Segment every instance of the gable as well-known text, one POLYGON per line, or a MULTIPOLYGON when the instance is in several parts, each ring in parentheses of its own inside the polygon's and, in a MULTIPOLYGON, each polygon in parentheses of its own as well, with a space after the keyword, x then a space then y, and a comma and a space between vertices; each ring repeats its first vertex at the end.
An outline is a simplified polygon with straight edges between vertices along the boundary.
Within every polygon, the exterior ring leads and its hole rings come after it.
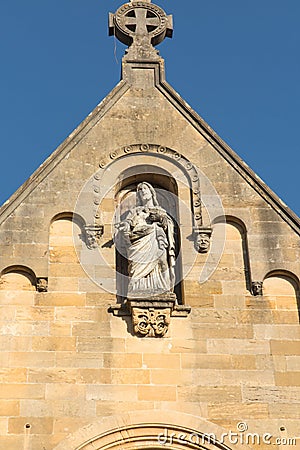
MULTIPOLYGON (((5 220, 40 184, 47 177, 53 178, 57 175, 58 179, 56 188, 60 186, 63 172, 66 186, 68 182, 68 166, 71 170, 69 178, 76 175, 79 184, 82 171, 79 167, 83 161, 87 177, 96 168, 102 156, 114 151, 122 146, 140 142, 145 143, 149 142, 167 146, 184 155, 192 156, 210 178, 216 171, 208 169, 214 164, 222 164, 226 173, 225 180, 233 186, 239 178, 243 180, 244 188, 248 185, 287 223, 299 234, 300 223, 298 218, 245 163, 173 89, 157 72, 157 67, 142 69, 139 66, 137 79, 131 78, 132 85, 123 80, 116 87, 20 188, 0 209, 0 223, 5 220), (78 167, 79 179, 75 168, 76 162, 78 167)), ((49 197, 47 203, 58 200, 55 196, 49 197)), ((231 193, 238 197, 238 189, 231 193)), ((41 196, 39 203, 43 203, 41 196)), ((45 190, 50 194, 49 189, 45 190)))

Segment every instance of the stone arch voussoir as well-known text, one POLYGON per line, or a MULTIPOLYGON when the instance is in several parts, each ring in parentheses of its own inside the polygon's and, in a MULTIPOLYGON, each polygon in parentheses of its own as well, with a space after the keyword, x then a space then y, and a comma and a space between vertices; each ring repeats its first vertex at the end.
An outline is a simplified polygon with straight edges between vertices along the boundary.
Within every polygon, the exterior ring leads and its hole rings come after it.
MULTIPOLYGON (((163 411, 155 410, 151 411, 130 412, 121 416, 106 417, 79 430, 60 443, 54 450, 98 450, 107 449, 116 450, 121 448, 123 450, 156 449, 169 450, 173 449, 184 450, 194 449, 209 450, 229 450, 233 447, 228 441, 228 431, 217 425, 192 415, 171 411, 163 411)), ((253 450, 249 445, 241 445, 235 443, 234 450, 253 450)))

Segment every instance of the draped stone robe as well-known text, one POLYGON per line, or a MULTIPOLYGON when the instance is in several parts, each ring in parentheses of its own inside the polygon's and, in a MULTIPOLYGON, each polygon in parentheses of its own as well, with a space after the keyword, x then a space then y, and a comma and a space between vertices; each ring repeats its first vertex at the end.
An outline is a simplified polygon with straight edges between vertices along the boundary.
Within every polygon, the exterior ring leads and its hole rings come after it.
POLYGON ((124 222, 128 224, 127 229, 124 233, 127 248, 128 270, 130 279, 128 289, 128 293, 133 295, 139 292, 145 292, 160 293, 172 291, 174 280, 175 253, 174 226, 173 222, 164 209, 158 206, 152 207, 139 206, 132 209, 124 222))

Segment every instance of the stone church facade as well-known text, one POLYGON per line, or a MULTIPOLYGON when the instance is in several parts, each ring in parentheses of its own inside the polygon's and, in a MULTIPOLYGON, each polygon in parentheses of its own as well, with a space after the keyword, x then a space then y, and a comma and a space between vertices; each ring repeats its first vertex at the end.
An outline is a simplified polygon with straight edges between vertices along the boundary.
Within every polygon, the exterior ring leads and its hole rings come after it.
POLYGON ((109 19, 110 33, 129 46, 123 59, 121 81, 84 121, 0 209, 0 300, 1 304, 0 447, 9 450, 80 450, 111 448, 134 449, 161 448, 248 449, 261 448, 290 449, 299 447, 300 378, 299 288, 300 222, 296 216, 179 96, 165 80, 164 62, 155 48, 164 38, 172 36, 172 18, 149 0, 123 4, 109 19))

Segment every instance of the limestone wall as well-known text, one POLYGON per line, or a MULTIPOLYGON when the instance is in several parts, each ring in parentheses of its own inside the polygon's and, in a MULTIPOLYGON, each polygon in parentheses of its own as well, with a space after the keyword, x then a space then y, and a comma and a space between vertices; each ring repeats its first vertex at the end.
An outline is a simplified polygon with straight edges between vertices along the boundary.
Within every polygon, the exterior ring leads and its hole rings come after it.
MULTIPOLYGON (((285 427, 289 437, 297 436, 299 405, 299 324, 294 289, 280 278, 273 278, 263 297, 257 299, 241 291, 235 285, 228 294, 228 280, 211 281, 207 286, 197 290, 201 304, 202 294, 211 299, 198 306, 194 304, 189 318, 173 318, 168 337, 161 339, 141 339, 128 333, 126 321, 107 313, 108 308, 115 300, 112 295, 95 293, 53 292, 41 293, 19 290, 1 291, 1 385, 0 389, 1 433, 1 445, 8 449, 23 448, 27 424, 29 423, 32 449, 51 449, 70 433, 105 416, 114 415, 122 412, 153 409, 179 411, 195 415, 234 431, 238 422, 245 421, 252 432, 267 432, 280 437, 279 427, 285 427)), ((190 292, 193 299, 198 287, 194 286, 190 292)))

